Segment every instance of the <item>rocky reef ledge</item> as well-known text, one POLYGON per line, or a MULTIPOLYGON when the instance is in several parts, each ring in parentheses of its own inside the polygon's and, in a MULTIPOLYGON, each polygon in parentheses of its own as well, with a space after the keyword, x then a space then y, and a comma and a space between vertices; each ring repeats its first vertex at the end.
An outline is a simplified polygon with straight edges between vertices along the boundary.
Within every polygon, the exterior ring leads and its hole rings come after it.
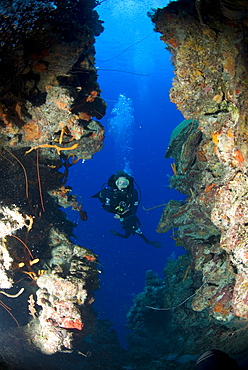
POLYGON ((134 305, 128 315, 129 327, 132 331, 129 337, 133 356, 143 364, 140 368, 160 369, 162 365, 167 369, 181 369, 191 368, 190 361, 208 349, 217 348, 237 356, 247 352, 248 286, 248 171, 248 125, 247 115, 248 107, 248 51, 247 47, 248 27, 248 7, 245 1, 208 0, 194 1, 181 0, 170 3, 165 9, 158 9, 150 15, 157 31, 162 34, 161 38, 171 53, 175 75, 170 92, 170 97, 185 118, 172 133, 170 143, 166 153, 166 158, 173 158, 172 168, 173 174, 170 179, 170 185, 186 196, 186 201, 171 200, 165 207, 156 232, 162 233, 171 231, 176 245, 182 245, 188 253, 175 261, 169 261, 165 268, 165 282, 155 278, 147 280, 145 291, 135 298, 134 305), (143 347, 151 349, 142 354, 143 347), (148 343, 152 335, 152 345, 148 343))

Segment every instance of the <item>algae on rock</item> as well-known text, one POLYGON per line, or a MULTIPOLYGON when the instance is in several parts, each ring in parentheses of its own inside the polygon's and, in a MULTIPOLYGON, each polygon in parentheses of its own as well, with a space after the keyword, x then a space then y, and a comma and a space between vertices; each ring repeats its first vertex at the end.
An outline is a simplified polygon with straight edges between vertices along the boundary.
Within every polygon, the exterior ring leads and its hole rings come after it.
MULTIPOLYGON (((170 93, 170 98, 186 119, 173 132, 166 156, 174 158, 175 162, 172 166, 173 172, 169 185, 187 196, 184 202, 171 200, 165 207, 157 228, 157 232, 167 232, 172 228, 172 236, 177 245, 182 245, 188 254, 175 262, 173 268, 168 264, 165 268, 168 290, 165 294, 166 298, 173 294, 176 304, 184 288, 190 288, 187 301, 174 310, 174 303, 164 304, 165 297, 160 296, 160 306, 155 305, 153 314, 159 317, 163 312, 155 309, 170 307, 171 318, 165 310, 163 320, 169 320, 167 331, 159 334, 156 350, 147 357, 143 369, 150 366, 165 354, 159 347, 159 342, 170 339, 167 359, 160 360, 160 365, 170 369, 191 367, 190 363, 181 365, 179 355, 199 355, 211 348, 217 348, 232 354, 238 354, 248 349, 243 345, 247 340, 246 328, 248 316, 247 293, 248 280, 247 275, 248 258, 247 208, 247 174, 248 158, 247 153, 248 73, 247 56, 248 18, 248 7, 246 2, 232 1, 232 8, 228 2, 208 0, 198 2, 178 0, 170 3, 163 9, 157 9, 151 16, 156 31, 162 34, 161 38, 171 53, 175 76, 170 93), (176 348, 180 348, 180 354, 176 353, 176 348), (173 354, 175 359, 169 362, 173 354), (214 341, 218 335, 218 342, 214 341)), ((148 310, 142 313, 139 307, 144 303, 135 301, 131 312, 143 315, 139 336, 137 338, 135 326, 131 322, 130 329, 135 330, 130 335, 131 344, 137 349, 135 356, 142 355, 138 344, 146 345, 146 338, 141 340, 142 333, 146 336, 150 323, 146 318, 152 315, 148 310)), ((145 305, 153 306, 152 302, 145 301, 145 305)), ((153 332, 161 327, 154 324, 153 332)))

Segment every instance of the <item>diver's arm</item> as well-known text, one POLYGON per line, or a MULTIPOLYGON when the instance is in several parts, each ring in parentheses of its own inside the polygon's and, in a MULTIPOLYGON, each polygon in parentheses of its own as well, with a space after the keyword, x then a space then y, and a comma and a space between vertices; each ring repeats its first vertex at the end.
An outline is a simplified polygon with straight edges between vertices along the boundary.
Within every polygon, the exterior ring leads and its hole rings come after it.
POLYGON ((106 211, 110 213, 114 213, 115 214, 116 212, 111 203, 109 198, 106 198, 106 200, 104 204, 103 203, 102 208, 106 211))
POLYGON ((138 195, 138 193, 136 189, 133 189, 132 198, 131 205, 129 210, 134 214, 136 214, 139 204, 138 195))
POLYGON ((99 192, 98 197, 100 201, 102 204, 102 208, 106 211, 110 213, 115 213, 115 211, 113 207, 113 203, 112 201, 113 195, 111 189, 107 188, 104 188, 99 192))
POLYGON ((117 213, 119 217, 119 218, 124 217, 126 216, 124 215, 128 212, 130 212, 130 209, 128 208, 124 210, 125 211, 119 212, 117 213))

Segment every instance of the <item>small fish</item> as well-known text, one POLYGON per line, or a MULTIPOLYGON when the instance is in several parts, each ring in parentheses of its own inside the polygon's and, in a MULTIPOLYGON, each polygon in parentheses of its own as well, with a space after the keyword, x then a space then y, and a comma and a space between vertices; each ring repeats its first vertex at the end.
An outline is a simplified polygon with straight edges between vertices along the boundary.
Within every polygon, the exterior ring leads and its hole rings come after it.
POLYGON ((87 221, 88 219, 87 212, 83 210, 81 210, 79 211, 80 219, 83 221, 87 221))

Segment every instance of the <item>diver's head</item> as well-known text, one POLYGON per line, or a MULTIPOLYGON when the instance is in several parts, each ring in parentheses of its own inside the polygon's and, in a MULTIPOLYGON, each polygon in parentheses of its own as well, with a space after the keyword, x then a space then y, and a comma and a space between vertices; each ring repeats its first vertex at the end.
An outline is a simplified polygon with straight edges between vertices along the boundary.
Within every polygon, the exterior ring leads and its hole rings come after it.
POLYGON ((129 184, 129 180, 125 177, 121 176, 120 178, 119 176, 115 183, 118 189, 119 190, 123 190, 127 188, 129 184))

